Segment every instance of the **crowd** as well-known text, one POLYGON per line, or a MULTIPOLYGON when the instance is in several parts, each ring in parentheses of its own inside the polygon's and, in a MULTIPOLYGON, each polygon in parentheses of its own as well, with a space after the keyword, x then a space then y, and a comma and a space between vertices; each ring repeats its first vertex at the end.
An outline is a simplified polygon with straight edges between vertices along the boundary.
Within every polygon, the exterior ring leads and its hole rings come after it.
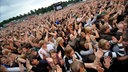
POLYGON ((1 30, 0 31, 0 72, 128 72, 128 17, 128 1, 126 0, 86 0, 86 1, 74 4, 63 9, 62 10, 49 12, 44 14, 36 15, 33 18, 22 21, 1 30))

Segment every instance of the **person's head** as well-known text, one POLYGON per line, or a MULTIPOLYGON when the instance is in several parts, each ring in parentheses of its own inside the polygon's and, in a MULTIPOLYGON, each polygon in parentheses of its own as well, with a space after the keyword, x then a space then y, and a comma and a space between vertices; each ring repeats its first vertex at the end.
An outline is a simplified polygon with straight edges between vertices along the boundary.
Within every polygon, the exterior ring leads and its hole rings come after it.
POLYGON ((104 39, 101 39, 98 44, 99 48, 103 49, 104 50, 108 50, 110 47, 110 45, 108 41, 104 39))
POLYGON ((102 33, 109 33, 110 31, 110 26, 109 28, 108 24, 105 24, 101 26, 100 31, 102 33))
POLYGON ((22 48, 18 48, 17 50, 20 55, 22 52, 22 48))
POLYGON ((6 66, 5 68, 3 65, 2 65, 0 65, 0 72, 7 72, 6 66))
POLYGON ((1 63, 4 64, 9 65, 9 60, 7 56, 3 55, 1 59, 1 63))
POLYGON ((48 40, 51 41, 52 41, 53 37, 53 36, 49 34, 48 36, 48 40))
POLYGON ((8 56, 12 61, 16 61, 15 60, 17 56, 17 55, 13 53, 9 53, 11 54, 8 54, 8 56))
POLYGON ((39 40, 37 39, 33 39, 33 42, 35 47, 39 47, 39 40))
POLYGON ((36 56, 34 55, 29 55, 29 59, 31 64, 34 65, 38 65, 39 63, 39 61, 38 61, 36 56))
POLYGON ((42 40, 40 41, 39 42, 39 46, 43 48, 47 48, 47 44, 46 41, 42 40))
POLYGON ((65 49, 65 55, 68 57, 73 57, 74 53, 74 51, 71 46, 67 46, 65 49))
POLYGON ((3 47, 7 49, 10 49, 10 45, 9 44, 5 44, 3 47))
POLYGON ((73 34, 69 34, 71 35, 69 36, 71 41, 75 39, 75 36, 73 34))
POLYGON ((58 33, 58 37, 64 37, 65 35, 66 34, 62 31, 59 31, 58 33))
POLYGON ((124 22, 124 28, 127 29, 128 27, 128 23, 124 22))
POLYGON ((49 53, 51 57, 52 58, 56 58, 57 53, 55 53, 57 52, 53 49, 49 51, 49 53))
POLYGON ((57 44, 61 44, 65 42, 64 41, 62 37, 58 37, 56 40, 57 44))
POLYGON ((71 65, 71 71, 74 72, 86 72, 86 70, 84 64, 84 63, 80 62, 82 61, 76 61, 78 60, 74 61, 73 62, 71 65))
POLYGON ((62 31, 62 26, 58 26, 58 30, 61 31, 62 31))
POLYGON ((2 52, 3 55, 9 55, 7 54, 11 53, 11 51, 7 49, 3 49, 2 52))
POLYGON ((120 29, 124 30, 125 26, 124 28, 124 22, 120 22, 118 25, 118 29, 120 29))
POLYGON ((86 36, 84 32, 81 32, 81 37, 84 38, 86 36))
POLYGON ((16 41, 15 40, 15 45, 19 47, 21 46, 20 42, 16 41))
POLYGON ((108 19, 109 17, 109 15, 104 15, 104 20, 106 21, 110 20, 108 19))
POLYGON ((85 27, 85 34, 91 34, 92 32, 92 28, 90 26, 86 26, 88 27, 85 27))
POLYGON ((84 48, 88 49, 89 47, 90 46, 86 43, 84 43, 84 48))
POLYGON ((80 44, 80 47, 84 48, 85 41, 83 40, 81 40, 79 44, 80 44))
POLYGON ((32 56, 33 55, 37 55, 38 54, 35 48, 32 48, 31 51, 32 56))
POLYGON ((23 43, 22 50, 25 54, 26 53, 27 53, 32 46, 28 43, 25 43, 24 45, 23 43))

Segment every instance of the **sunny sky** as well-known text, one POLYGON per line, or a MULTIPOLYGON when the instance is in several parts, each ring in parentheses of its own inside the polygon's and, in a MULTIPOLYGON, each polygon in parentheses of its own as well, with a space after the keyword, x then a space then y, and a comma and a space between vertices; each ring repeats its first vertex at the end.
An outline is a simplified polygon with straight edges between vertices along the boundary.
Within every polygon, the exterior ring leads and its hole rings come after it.
POLYGON ((69 1, 67 0, 0 0, 0 22, 2 22, 2 21, 12 17, 17 16, 17 15, 26 13, 30 12, 30 10, 38 9, 38 8, 50 6, 51 4, 56 3, 62 1, 69 1))

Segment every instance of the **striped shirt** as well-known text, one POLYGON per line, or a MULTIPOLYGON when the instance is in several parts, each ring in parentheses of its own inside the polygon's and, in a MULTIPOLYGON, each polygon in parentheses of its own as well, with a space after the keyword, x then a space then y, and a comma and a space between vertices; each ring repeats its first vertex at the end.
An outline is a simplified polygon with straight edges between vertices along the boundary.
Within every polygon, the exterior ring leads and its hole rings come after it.
POLYGON ((125 56, 126 52, 125 54, 125 48, 124 50, 123 44, 117 44, 113 46, 113 51, 108 50, 104 50, 103 49, 104 53, 103 57, 110 56, 111 58, 115 58, 125 56))

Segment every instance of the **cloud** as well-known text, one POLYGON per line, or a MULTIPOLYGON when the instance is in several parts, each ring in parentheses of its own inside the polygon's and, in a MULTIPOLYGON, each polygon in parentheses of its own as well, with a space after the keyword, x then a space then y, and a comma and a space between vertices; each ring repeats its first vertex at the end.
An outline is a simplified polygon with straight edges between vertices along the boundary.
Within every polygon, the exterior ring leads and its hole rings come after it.
POLYGON ((50 6, 51 4, 61 1, 69 1, 67 0, 0 0, 0 22, 2 22, 2 21, 12 17, 14 17, 20 14, 22 14, 30 12, 30 10, 38 9, 38 8, 50 6))

